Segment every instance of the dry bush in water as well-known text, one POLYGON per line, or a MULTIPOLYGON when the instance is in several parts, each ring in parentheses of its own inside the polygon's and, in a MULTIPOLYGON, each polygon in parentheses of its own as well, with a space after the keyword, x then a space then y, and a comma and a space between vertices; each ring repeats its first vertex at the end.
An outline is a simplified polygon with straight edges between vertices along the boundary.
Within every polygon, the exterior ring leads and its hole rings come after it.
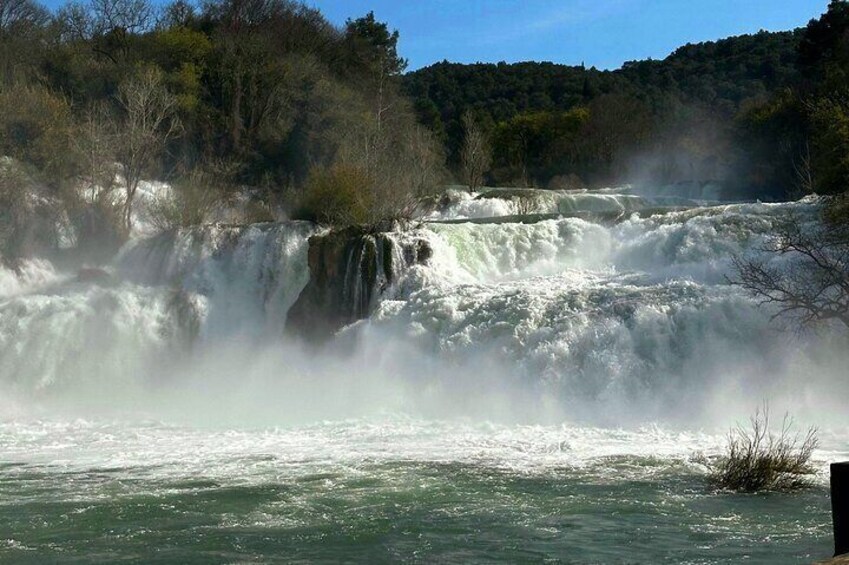
POLYGON ((781 428, 776 433, 770 430, 769 408, 765 407, 756 412, 750 421, 750 429, 739 425, 729 433, 728 444, 724 455, 708 463, 710 484, 718 488, 747 493, 762 491, 791 491, 811 486, 810 478, 816 471, 810 463, 811 455, 818 445, 817 429, 811 426, 803 436, 792 431, 793 421, 787 414, 783 418, 781 428))

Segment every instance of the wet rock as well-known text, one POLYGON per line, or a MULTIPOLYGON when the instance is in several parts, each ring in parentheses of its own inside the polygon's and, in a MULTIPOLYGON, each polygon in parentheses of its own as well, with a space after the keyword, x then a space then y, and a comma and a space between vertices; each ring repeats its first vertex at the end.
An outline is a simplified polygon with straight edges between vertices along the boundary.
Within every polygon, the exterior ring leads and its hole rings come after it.
POLYGON ((368 317, 374 309, 379 298, 397 283, 405 271, 413 265, 426 263, 432 255, 432 249, 425 239, 401 235, 398 225, 388 224, 376 227, 354 226, 311 237, 309 241, 308 262, 311 279, 287 314, 287 331, 314 341, 321 341, 348 324, 368 317))
POLYGON ((114 280, 111 274, 104 269, 96 268, 80 268, 76 278, 77 282, 94 284, 103 286, 107 286, 113 284, 114 280))

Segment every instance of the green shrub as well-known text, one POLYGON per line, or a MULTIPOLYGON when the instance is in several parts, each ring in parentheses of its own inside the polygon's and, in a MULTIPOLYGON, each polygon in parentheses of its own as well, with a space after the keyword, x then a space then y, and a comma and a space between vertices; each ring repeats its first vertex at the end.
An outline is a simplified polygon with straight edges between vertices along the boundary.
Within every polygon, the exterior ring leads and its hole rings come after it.
POLYGON ((778 491, 791 491, 811 486, 810 478, 816 471, 809 461, 818 444, 816 428, 810 428, 804 436, 792 433, 793 420, 785 414, 780 430, 776 434, 770 430, 769 413, 767 407, 755 413, 750 421, 751 429, 738 426, 729 433, 727 448, 724 455, 708 463, 709 470, 708 481, 715 487, 739 492, 778 491))
POLYGON ((74 167, 74 156, 72 152, 72 135, 73 123, 70 106, 65 98, 43 87, 19 84, 0 92, 0 107, 4 108, 0 116, 0 148, 4 154, 31 164, 50 177, 60 176, 74 167))
POLYGON ((306 219, 329 225, 347 225, 368 223, 374 221, 373 212, 375 206, 370 179, 366 173, 356 166, 336 164, 328 169, 314 169, 310 174, 295 216, 299 219, 306 219))

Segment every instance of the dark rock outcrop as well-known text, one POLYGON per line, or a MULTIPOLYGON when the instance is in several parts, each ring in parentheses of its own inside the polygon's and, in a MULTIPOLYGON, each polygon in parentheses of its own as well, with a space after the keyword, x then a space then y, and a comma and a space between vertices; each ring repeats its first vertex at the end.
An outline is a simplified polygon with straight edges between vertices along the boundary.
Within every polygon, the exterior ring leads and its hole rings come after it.
POLYGON ((99 268, 84 267, 79 269, 76 278, 77 282, 94 284, 102 286, 110 286, 115 282, 111 274, 106 270, 99 268))
POLYGON ((378 298, 394 285, 411 265, 426 263, 433 253, 426 239, 407 234, 361 226, 353 226, 310 238, 308 256, 310 280, 287 315, 287 331, 313 341, 322 341, 349 323, 369 317, 376 305, 378 298))

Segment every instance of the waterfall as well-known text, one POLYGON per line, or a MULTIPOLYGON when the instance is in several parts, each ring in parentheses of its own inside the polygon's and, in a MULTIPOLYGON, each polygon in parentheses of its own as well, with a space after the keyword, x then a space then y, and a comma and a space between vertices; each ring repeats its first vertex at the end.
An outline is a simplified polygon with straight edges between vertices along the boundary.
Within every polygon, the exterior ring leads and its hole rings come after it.
MULTIPOLYGON (((523 390, 540 390, 569 415, 609 414, 612 422, 639 419, 709 418, 721 411, 745 414, 752 398, 770 398, 797 411, 821 412, 835 390, 847 389, 839 378, 839 351, 821 341, 792 337, 777 330, 769 309, 759 307, 751 297, 727 281, 734 276, 732 256, 761 254, 775 223, 791 212, 807 222, 816 221, 818 207, 812 200, 787 204, 735 204, 630 218, 615 225, 602 225, 575 218, 550 219, 530 224, 432 224, 428 231, 435 258, 425 266, 417 266, 407 293, 397 300, 385 301, 366 327, 360 329, 364 341, 409 343, 454 366, 454 376, 467 375, 523 390)), ((763 260, 783 261, 763 254, 763 260)))
POLYGON ((85 383, 118 387, 154 380, 166 370, 166 366, 197 340, 203 347, 214 348, 218 342, 249 341, 276 335, 281 340, 285 314, 307 282, 306 258, 308 237, 318 231, 308 222, 232 227, 215 225, 166 233, 153 238, 133 241, 123 249, 112 265, 113 283, 82 282, 73 276, 48 276, 53 270, 44 262, 34 264, 40 268, 24 270, 0 301, 0 383, 19 391, 37 391, 49 388, 73 388, 85 383))
MULTIPOLYGON (((768 311, 727 280, 733 274, 732 255, 760 253, 776 221, 791 212, 807 221, 816 221, 817 203, 809 200, 785 204, 734 204, 629 216, 610 224, 569 216, 522 223, 426 223, 417 227, 379 232, 354 229, 328 233, 304 221, 236 227, 216 225, 171 232, 129 243, 111 265, 112 283, 84 282, 40 262, 0 276, 0 388, 24 394, 62 395, 86 382, 95 387, 168 387, 188 371, 200 382, 209 371, 227 370, 285 383, 293 374, 360 388, 361 393, 391 390, 404 406, 441 405, 472 398, 485 414, 488 395, 498 391, 499 403, 526 402, 526 414, 552 413, 621 423, 633 419, 707 418, 720 406, 740 405, 741 414, 751 408, 741 398, 776 398, 799 411, 829 405, 842 385, 834 381, 843 355, 825 340, 813 341, 776 332, 768 311), (301 339, 331 340, 319 359, 292 347, 301 339)), ((469 413, 471 399, 456 409, 469 413)))

